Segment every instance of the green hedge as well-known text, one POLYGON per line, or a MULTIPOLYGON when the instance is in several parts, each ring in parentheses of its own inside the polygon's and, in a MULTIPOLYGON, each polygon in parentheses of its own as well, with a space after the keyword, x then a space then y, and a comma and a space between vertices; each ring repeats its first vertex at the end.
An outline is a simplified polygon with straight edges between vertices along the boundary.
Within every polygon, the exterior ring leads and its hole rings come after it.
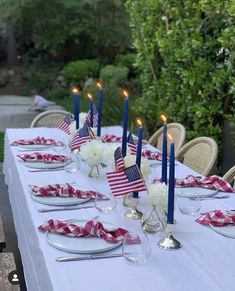
POLYGON ((171 1, 153 0, 146 1, 138 0, 127 0, 127 9, 131 18, 131 24, 134 42, 138 54, 136 64, 139 70, 142 87, 142 93, 135 104, 135 108, 138 113, 146 117, 149 130, 151 134, 160 124, 158 116, 163 112, 169 113, 169 121, 179 122, 185 125, 187 132, 187 138, 191 139, 197 136, 212 136, 221 144, 221 132, 225 113, 232 115, 235 96, 235 42, 234 33, 235 29, 234 8, 232 1, 209 0, 203 1, 181 1, 175 0, 171 1))

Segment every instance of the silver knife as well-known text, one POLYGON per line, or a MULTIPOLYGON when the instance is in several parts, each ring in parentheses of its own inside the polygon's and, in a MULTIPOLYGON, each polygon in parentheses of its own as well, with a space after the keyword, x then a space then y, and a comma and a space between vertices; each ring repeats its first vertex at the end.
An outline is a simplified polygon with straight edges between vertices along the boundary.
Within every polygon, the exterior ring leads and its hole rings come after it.
POLYGON ((61 211, 72 210, 83 209, 96 207, 93 205, 87 205, 85 206, 75 206, 77 207, 69 206, 64 207, 50 208, 43 208, 37 210, 40 212, 48 212, 61 211))
POLYGON ((42 169, 28 170, 28 172, 47 172, 48 170, 48 172, 52 171, 50 172, 59 171, 65 170, 64 167, 62 168, 48 168, 42 169))
POLYGON ((102 259, 107 258, 122 257, 124 255, 122 254, 103 254, 99 255, 87 255, 75 256, 59 257, 56 258, 56 261, 61 262, 77 261, 84 260, 85 260, 102 259))

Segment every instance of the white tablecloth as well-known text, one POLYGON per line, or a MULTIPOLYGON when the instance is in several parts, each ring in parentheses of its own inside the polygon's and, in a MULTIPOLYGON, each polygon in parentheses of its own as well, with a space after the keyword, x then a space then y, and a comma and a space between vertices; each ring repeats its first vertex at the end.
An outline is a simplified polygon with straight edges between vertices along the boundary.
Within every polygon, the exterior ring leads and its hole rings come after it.
MULTIPOLYGON (((8 186, 11 205, 23 264, 26 283, 29 291, 125 291, 129 290, 142 291, 151 291, 155 290, 162 291, 201 291, 218 290, 230 291, 235 289, 234 265, 235 259, 235 240, 219 235, 212 230, 195 222, 195 217, 184 215, 175 210, 175 218, 177 222, 175 226, 175 236, 184 246, 178 251, 164 251, 158 247, 157 243, 161 238, 160 234, 149 235, 152 251, 150 260, 145 265, 132 265, 123 258, 117 258, 89 261, 83 261, 60 263, 55 261, 56 256, 70 255, 52 247, 47 243, 45 235, 37 230, 38 226, 50 218, 63 219, 73 218, 86 219, 99 215, 101 220, 108 221, 133 231, 141 231, 140 222, 123 218, 125 210, 122 205, 122 200, 118 198, 118 208, 109 215, 99 214, 95 208, 71 211, 47 213, 39 213, 38 209, 46 206, 37 203, 32 200, 28 191, 28 184, 37 184, 60 183, 76 181, 85 186, 104 192, 109 190, 105 175, 99 180, 89 179, 82 169, 79 173, 69 174, 63 171, 51 172, 31 173, 16 156, 20 153, 18 147, 9 146, 12 141, 22 138, 29 138, 41 136, 57 139, 65 135, 56 129, 40 128, 32 129, 7 129, 5 136, 5 146, 4 167, 5 179, 8 186)), ((216 209, 235 209, 235 193, 229 199, 221 200, 208 200, 202 201, 201 212, 216 209)), ((196 174, 183 165, 179 164, 176 168, 176 177, 181 178, 189 174, 196 174)), ((146 212, 147 206, 146 193, 141 193, 140 206, 146 212)), ((161 176, 161 167, 157 167, 152 171, 151 178, 161 176)), ((108 133, 121 134, 121 127, 108 128, 108 133)), ((120 248, 116 252, 121 252, 120 248)))

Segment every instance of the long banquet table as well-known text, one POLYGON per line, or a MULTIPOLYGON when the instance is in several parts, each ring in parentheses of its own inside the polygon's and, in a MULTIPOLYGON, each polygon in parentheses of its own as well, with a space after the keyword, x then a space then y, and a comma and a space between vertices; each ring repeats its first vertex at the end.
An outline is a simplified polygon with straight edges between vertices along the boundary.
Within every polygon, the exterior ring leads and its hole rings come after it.
MULTIPOLYGON (((195 217, 182 214, 176 209, 175 214, 176 222, 174 236, 182 243, 183 247, 176 251, 166 251, 159 248, 156 243, 163 237, 159 234, 148 235, 152 251, 149 261, 143 265, 133 265, 121 257, 117 258, 60 263, 55 261, 55 257, 70 255, 70 254, 56 249, 49 245, 44 234, 38 231, 37 227, 45 221, 51 218, 60 219, 68 219, 72 218, 87 219, 99 215, 99 220, 107 221, 135 232, 142 232, 139 220, 128 220, 124 218, 125 209, 122 205, 122 199, 118 199, 118 207, 109 215, 98 213, 95 208, 47 213, 40 213, 37 209, 50 206, 40 205, 31 199, 28 189, 29 184, 45 185, 51 183, 63 183, 77 181, 89 189, 95 189, 101 192, 109 191, 108 184, 103 172, 100 179, 89 179, 82 167, 79 173, 69 174, 64 171, 52 172, 41 172, 33 173, 29 171, 17 157, 20 148, 9 145, 15 140, 23 138, 30 138, 41 136, 57 139, 64 138, 64 133, 58 129, 40 128, 30 129, 7 129, 5 136, 4 172, 6 184, 9 188, 9 194, 18 240, 18 244, 22 259, 26 283, 28 291, 125 291, 129 290, 142 291, 151 291, 155 290, 162 291, 210 291, 233 291, 235 284, 234 270, 235 254, 235 240, 223 236, 206 227, 195 222, 195 217)), ((235 209, 235 194, 231 194, 229 199, 219 200, 205 200, 201 202, 201 212, 217 209, 235 209)), ((189 174, 198 174, 178 162, 175 169, 177 178, 182 178, 189 174)), ((141 192, 140 207, 145 213, 149 206, 146 197, 147 193, 141 192)), ((121 135, 121 127, 103 128, 102 134, 106 132, 121 135)), ((152 169, 151 179, 161 175, 161 166, 152 169)), ((121 252, 120 247, 112 252, 121 252)))

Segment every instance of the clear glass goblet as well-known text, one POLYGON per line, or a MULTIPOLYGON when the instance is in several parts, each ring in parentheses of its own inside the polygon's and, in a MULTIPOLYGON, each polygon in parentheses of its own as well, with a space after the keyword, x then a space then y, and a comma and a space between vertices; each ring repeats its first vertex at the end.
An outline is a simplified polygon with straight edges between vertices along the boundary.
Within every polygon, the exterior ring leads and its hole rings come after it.
POLYGON ((70 159, 70 163, 68 163, 65 167, 65 171, 68 173, 75 173, 79 171, 81 167, 81 163, 79 155, 75 152, 69 152, 71 153, 66 156, 70 159))
POLYGON ((198 193, 194 193, 192 197, 183 195, 180 194, 180 192, 177 196, 177 205, 180 211, 185 214, 188 215, 197 215, 200 210, 201 206, 201 201, 200 197, 198 193))

